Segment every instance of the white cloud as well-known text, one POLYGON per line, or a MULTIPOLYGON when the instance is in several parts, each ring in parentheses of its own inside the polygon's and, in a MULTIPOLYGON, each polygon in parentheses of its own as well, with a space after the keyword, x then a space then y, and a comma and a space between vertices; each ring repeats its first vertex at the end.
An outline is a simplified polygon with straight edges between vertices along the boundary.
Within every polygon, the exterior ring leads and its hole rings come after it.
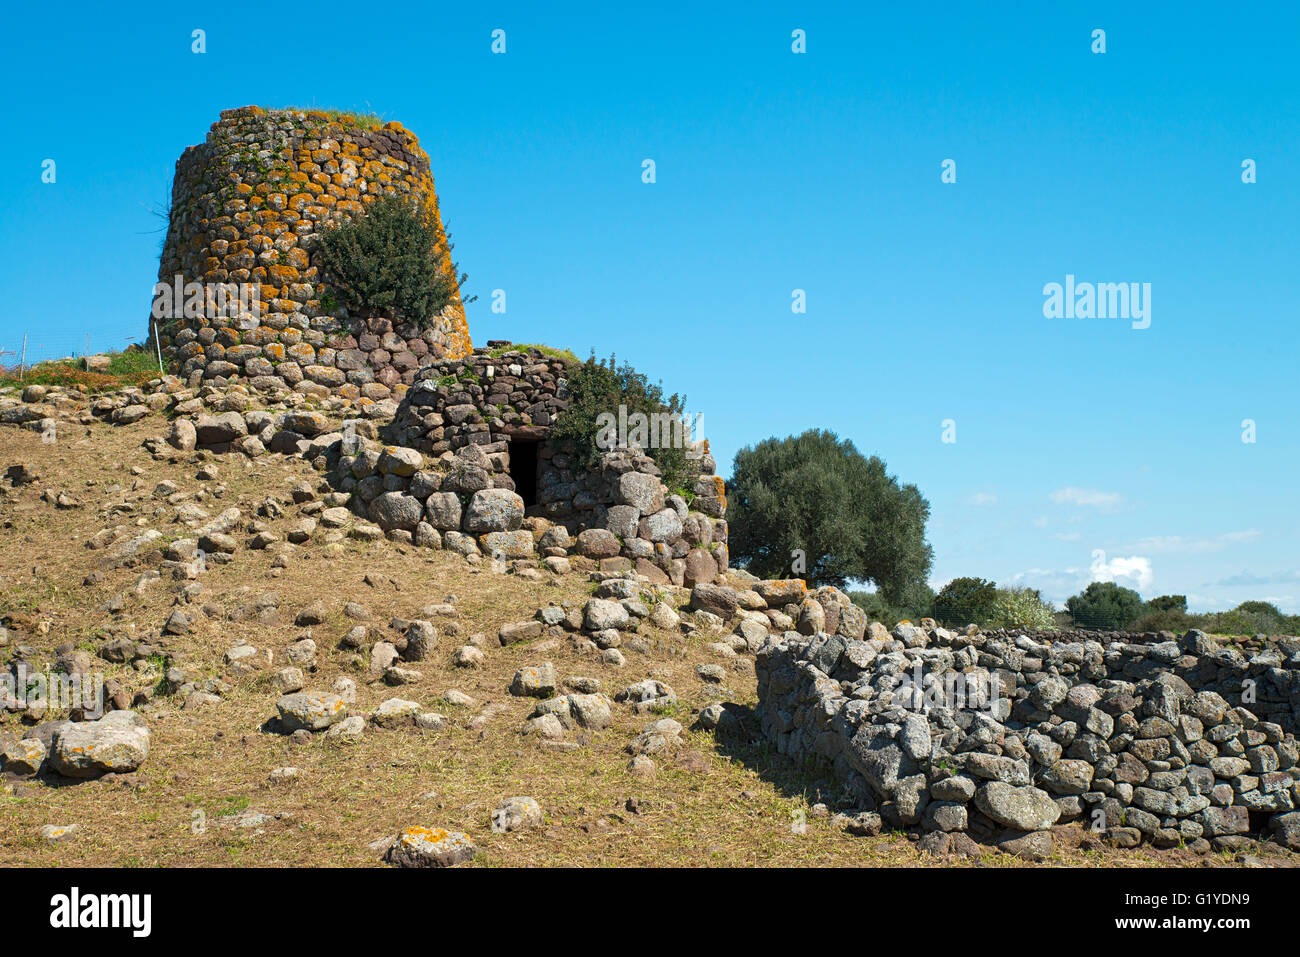
POLYGON ((1117 556, 1107 561, 1105 552, 1099 548, 1092 552, 1092 561, 1090 566, 1091 582, 1112 582, 1134 588, 1140 592, 1148 588, 1154 580, 1150 559, 1142 556, 1117 556))
POLYGON ((970 504, 977 506, 987 506, 997 504, 998 500, 998 496, 994 493, 990 492, 980 492, 974 494, 970 500, 970 504))
POLYGON ((1248 587, 1273 584, 1286 584, 1300 582, 1300 570, 1295 571, 1281 572, 1269 575, 1260 575, 1244 571, 1211 584, 1222 587, 1248 587))
POLYGON ((1252 541, 1258 538, 1261 534, 1259 530, 1253 528, 1237 532, 1232 532, 1224 534, 1221 539, 1228 543, 1234 543, 1252 541))
POLYGON ((1048 524, 1048 519, 1045 517, 1040 517, 1033 520, 1034 525, 1039 528, 1045 528, 1048 524))
POLYGON ((1081 533, 1075 532, 1060 532, 1052 534, 1052 537, 1057 540, 1066 542, 1079 540, 1081 537, 1081 533))
POLYGON ((1137 542, 1135 547, 1145 551, 1159 553, 1175 553, 1188 555, 1199 554, 1216 550, 1222 547, 1221 543, 1206 539, 1191 539, 1177 535, 1170 536, 1159 536, 1143 538, 1137 542))
POLYGON ((1186 555, 1202 554, 1217 551, 1229 545, 1252 541, 1259 537, 1260 533, 1257 529, 1248 529, 1243 531, 1226 533, 1215 538, 1189 538, 1178 535, 1149 537, 1139 540, 1135 547, 1142 551, 1161 553, 1174 553, 1186 555))
POLYGON ((1117 493, 1104 492, 1094 489, 1090 489, 1074 486, 1067 486, 1051 493, 1051 500, 1059 504, 1070 504, 1082 507, 1094 507, 1103 509, 1115 507, 1123 501, 1122 496, 1117 493))

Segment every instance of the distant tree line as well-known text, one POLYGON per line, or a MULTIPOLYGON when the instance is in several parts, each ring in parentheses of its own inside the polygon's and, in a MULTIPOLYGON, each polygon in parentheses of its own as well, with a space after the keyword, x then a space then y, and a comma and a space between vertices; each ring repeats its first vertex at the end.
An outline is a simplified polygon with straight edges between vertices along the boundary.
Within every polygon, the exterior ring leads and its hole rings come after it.
POLYGON ((901 483, 878 456, 864 457, 852 443, 824 430, 809 430, 798 436, 771 438, 738 451, 728 487, 729 552, 732 562, 763 578, 800 577, 813 586, 871 584, 875 590, 849 589, 849 596, 873 619, 888 625, 930 617, 945 625, 1045 629, 1060 627, 1139 631, 1202 629, 1215 634, 1300 634, 1300 615, 1287 616, 1267 601, 1248 601, 1227 612, 1188 614, 1186 595, 1163 595, 1144 601, 1137 592, 1111 582, 1095 582, 1067 600, 1060 612, 1033 588, 999 585, 978 577, 955 577, 936 594, 926 582, 934 554, 924 535, 930 507, 915 485, 901 483))

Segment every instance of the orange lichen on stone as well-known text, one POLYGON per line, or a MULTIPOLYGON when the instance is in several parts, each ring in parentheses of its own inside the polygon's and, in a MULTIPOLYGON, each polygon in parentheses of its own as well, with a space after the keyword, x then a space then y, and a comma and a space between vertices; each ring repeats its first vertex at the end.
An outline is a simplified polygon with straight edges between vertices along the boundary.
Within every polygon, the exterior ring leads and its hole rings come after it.
MULTIPOLYGON (((417 197, 443 246, 443 266, 449 273, 452 267, 428 158, 416 137, 395 120, 384 124, 331 111, 273 110, 247 107, 223 111, 204 142, 187 149, 177 164, 173 195, 173 216, 159 268, 160 281, 169 282, 179 273, 188 281, 257 283, 260 307, 225 344, 254 344, 264 358, 279 362, 290 350, 298 359, 336 369, 337 350, 309 345, 362 332, 357 321, 338 309, 312 259, 313 238, 330 225, 364 213, 365 206, 386 194, 417 197)), ((427 330, 391 326, 417 356, 462 357, 472 350, 463 304, 456 294, 427 330)), ((161 343, 184 376, 191 377, 209 361, 222 357, 237 364, 259 357, 247 348, 226 356, 220 342, 207 351, 198 343, 177 344, 177 331, 205 326, 202 317, 175 316, 169 328, 159 328, 161 343)), ((396 369, 401 380, 385 387, 393 397, 404 393, 415 370, 410 365, 396 369)), ((400 348, 379 350, 396 355, 400 348)))

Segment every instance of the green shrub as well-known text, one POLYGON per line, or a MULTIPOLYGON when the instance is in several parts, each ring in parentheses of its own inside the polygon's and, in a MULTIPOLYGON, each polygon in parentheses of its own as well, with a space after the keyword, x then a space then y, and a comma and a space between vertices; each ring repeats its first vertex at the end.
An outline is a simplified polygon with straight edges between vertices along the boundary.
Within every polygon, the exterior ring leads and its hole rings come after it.
POLYGON ((1155 632, 1163 631, 1184 632, 1191 628, 1199 628, 1203 626, 1197 623, 1197 616, 1189 616, 1186 612, 1173 609, 1154 609, 1148 604, 1147 608, 1142 615, 1131 624, 1132 631, 1155 632))
POLYGON ((1187 600, 1185 595, 1165 595, 1150 599, 1147 603, 1148 610, 1152 612, 1170 612, 1187 613, 1187 600))
POLYGON ((1140 617, 1132 623, 1131 629, 1146 632, 1171 631, 1182 632, 1196 626, 1187 614, 1187 601, 1185 595, 1164 595, 1148 600, 1140 617))
POLYGON ((1248 601, 1227 612, 1217 613, 1211 616, 1216 631, 1226 634, 1242 635, 1292 633, 1296 630, 1297 617, 1284 615, 1274 604, 1262 601, 1248 601))
POLYGON ((848 581, 873 582, 889 605, 900 605, 909 588, 926 580, 933 554, 924 537, 930 506, 914 485, 903 485, 887 473, 885 463, 878 457, 865 458, 850 441, 824 430, 809 430, 796 437, 772 438, 737 452, 729 487, 729 545, 731 558, 759 577, 778 578, 794 573, 812 584, 844 586, 848 581), (792 552, 803 552, 803 569, 792 568, 792 552))
POLYGON ((1083 592, 1068 599, 1065 606, 1076 625, 1086 628, 1105 630, 1128 630, 1142 614, 1144 609, 1143 602, 1136 591, 1122 587, 1113 582, 1092 582, 1083 592))
POLYGON ((991 617, 998 590, 994 582, 975 577, 958 577, 947 583, 936 595, 933 605, 933 617, 941 623, 956 626, 972 623, 983 624, 991 617))
POLYGON ((1044 601, 1037 590, 1025 587, 997 588, 986 619, 977 622, 983 626, 994 628, 1018 628, 1042 630, 1056 627, 1055 611, 1052 606, 1044 601))
POLYGON ((347 308, 350 314, 366 317, 380 316, 426 326, 454 297, 467 276, 457 276, 458 265, 453 263, 449 273, 444 267, 453 246, 439 235, 438 229, 412 196, 387 196, 371 204, 362 215, 321 232, 315 259, 337 302, 347 308))
MULTIPOLYGON (((559 414, 552 428, 552 438, 572 440, 580 465, 589 469, 597 467, 603 453, 615 447, 602 432, 612 416, 617 421, 621 405, 630 419, 636 412, 646 416, 666 414, 670 419, 681 419, 686 398, 675 393, 665 399, 661 385, 654 384, 626 362, 618 366, 613 355, 607 360, 597 360, 593 352, 584 363, 570 368, 566 386, 570 394, 568 408, 559 414)), ((690 499, 695 494, 686 457, 688 449, 670 442, 661 441, 644 450, 654 461, 660 471, 662 480, 669 489, 690 499)))

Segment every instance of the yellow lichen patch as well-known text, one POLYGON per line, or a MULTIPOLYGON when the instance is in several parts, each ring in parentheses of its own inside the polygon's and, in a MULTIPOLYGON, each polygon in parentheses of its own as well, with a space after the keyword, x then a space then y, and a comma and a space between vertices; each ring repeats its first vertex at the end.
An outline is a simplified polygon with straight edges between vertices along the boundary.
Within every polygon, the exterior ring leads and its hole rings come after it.
POLYGON ((405 829, 402 834, 403 840, 410 842, 425 840, 433 843, 437 843, 449 837, 451 833, 442 828, 428 828, 416 825, 405 829))
POLYGON ((272 283, 281 287, 287 283, 296 281, 302 277, 298 269, 292 266, 278 264, 274 264, 267 267, 268 276, 272 283))

